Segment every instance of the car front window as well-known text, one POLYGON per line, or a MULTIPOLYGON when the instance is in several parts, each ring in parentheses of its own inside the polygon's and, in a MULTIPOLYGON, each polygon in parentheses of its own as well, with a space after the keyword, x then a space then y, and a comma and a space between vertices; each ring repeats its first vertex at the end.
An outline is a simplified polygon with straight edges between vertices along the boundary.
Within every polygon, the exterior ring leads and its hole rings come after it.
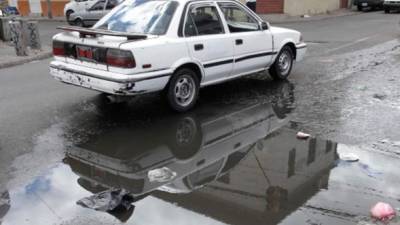
POLYGON ((177 1, 157 0, 129 0, 116 7, 108 14, 95 24, 94 28, 114 31, 134 33, 152 34, 157 35, 165 34, 175 11, 178 5, 177 1))
POLYGON ((260 29, 259 28, 258 21, 251 16, 251 15, 236 4, 232 3, 218 3, 223 13, 228 26, 231 33, 242 32, 256 31, 260 29))

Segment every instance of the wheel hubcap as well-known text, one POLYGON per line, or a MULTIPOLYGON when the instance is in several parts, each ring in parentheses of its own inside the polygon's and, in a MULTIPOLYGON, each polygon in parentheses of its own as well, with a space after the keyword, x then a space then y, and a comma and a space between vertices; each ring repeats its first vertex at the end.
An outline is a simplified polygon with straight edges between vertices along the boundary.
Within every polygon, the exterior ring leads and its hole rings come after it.
POLYGON ((283 74, 287 74, 289 72, 291 65, 291 57, 288 52, 284 51, 279 57, 278 62, 279 69, 282 75, 283 74))
POLYGON ((177 81, 175 85, 174 92, 175 90, 175 98, 177 103, 182 106, 186 106, 190 104, 193 101, 195 93, 195 84, 193 78, 188 75, 182 75, 177 81))
POLYGON ((196 127, 195 122, 191 119, 189 119, 185 118, 185 120, 179 123, 178 128, 176 134, 176 139, 178 144, 181 145, 186 145, 191 143, 195 136, 196 132, 196 127))

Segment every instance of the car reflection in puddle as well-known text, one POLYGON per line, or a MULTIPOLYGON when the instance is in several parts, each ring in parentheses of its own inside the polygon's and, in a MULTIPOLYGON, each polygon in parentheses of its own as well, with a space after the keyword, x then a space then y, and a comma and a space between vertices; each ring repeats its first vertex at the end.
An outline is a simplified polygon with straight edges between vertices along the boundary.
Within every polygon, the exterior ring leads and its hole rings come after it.
POLYGON ((330 173, 337 158, 337 144, 333 142, 314 138, 307 140, 298 140, 295 135, 299 128, 297 123, 291 122, 289 114, 292 109, 285 108, 287 104, 282 105, 267 102, 250 104, 230 105, 221 107, 218 114, 210 113, 206 106, 195 111, 197 113, 168 116, 141 126, 130 124, 111 126, 89 136, 79 144, 68 149, 64 162, 54 166, 46 173, 36 178, 27 186, 11 190, 11 208, 4 218, 3 225, 18 224, 96 224, 96 220, 108 224, 123 221, 139 224, 276 224, 300 207, 315 194, 327 187, 330 173), (86 209, 75 204, 81 198, 110 188, 122 188, 130 192, 136 199, 134 212, 130 212, 127 217, 117 220, 108 214, 86 209), (175 174, 171 179, 161 180, 149 179, 149 172, 161 168, 167 168, 175 174))

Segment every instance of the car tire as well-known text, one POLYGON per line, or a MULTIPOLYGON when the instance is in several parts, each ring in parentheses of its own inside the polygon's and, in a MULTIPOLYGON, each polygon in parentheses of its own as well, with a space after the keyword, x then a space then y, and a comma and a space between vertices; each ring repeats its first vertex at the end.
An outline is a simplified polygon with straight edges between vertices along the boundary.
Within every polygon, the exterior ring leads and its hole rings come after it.
POLYGON ((66 20, 69 25, 73 25, 72 21, 70 21, 70 17, 73 12, 74 14, 74 11, 70 10, 67 11, 65 17, 66 15, 66 20))
POLYGON ((75 26, 84 27, 85 25, 82 19, 78 18, 74 20, 74 24, 75 26))
POLYGON ((291 48, 290 47, 286 45, 281 50, 275 60, 274 64, 269 68, 269 72, 273 79, 276 80, 286 80, 289 75, 290 75, 293 65, 294 59, 294 55, 291 48))
POLYGON ((384 9, 385 14, 389 14, 390 13, 390 9, 384 9))
POLYGON ((172 109, 178 112, 184 112, 190 110, 195 104, 197 100, 199 93, 199 80, 196 74, 193 70, 187 68, 183 68, 176 71, 171 78, 167 87, 167 99, 169 104, 172 109))
POLYGON ((274 90, 275 92, 273 96, 274 97, 272 103, 271 101, 272 108, 275 114, 279 119, 283 119, 287 117, 293 110, 294 109, 293 105, 295 101, 294 90, 294 85, 288 81, 282 81, 280 82, 276 82, 277 87, 274 90))
POLYGON ((200 150, 203 136, 200 124, 196 118, 192 116, 184 116, 170 126, 172 129, 169 135, 168 141, 168 145, 174 157, 180 160, 186 160, 192 158, 200 150))
POLYGON ((360 5, 358 5, 357 8, 358 11, 363 11, 363 7, 360 5))

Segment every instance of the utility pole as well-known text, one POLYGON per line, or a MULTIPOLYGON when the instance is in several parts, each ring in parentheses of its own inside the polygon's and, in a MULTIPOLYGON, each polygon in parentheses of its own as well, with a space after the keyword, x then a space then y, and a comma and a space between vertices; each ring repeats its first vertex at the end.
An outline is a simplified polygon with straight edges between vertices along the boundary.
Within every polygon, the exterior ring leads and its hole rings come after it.
POLYGON ((52 19, 53 18, 52 13, 51 0, 47 0, 47 14, 49 19, 52 19))

